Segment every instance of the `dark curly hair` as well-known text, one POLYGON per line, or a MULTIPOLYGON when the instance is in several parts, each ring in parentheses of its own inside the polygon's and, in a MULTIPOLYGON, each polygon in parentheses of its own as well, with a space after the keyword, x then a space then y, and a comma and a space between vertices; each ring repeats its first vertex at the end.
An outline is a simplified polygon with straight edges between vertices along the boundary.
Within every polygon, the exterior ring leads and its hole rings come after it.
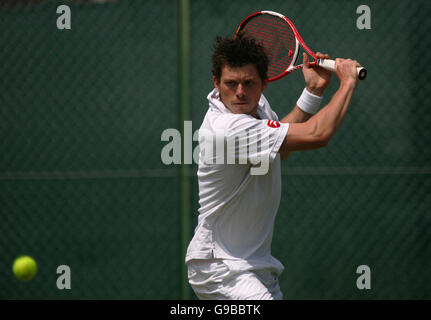
POLYGON ((226 37, 227 38, 217 37, 216 40, 212 57, 212 74, 220 81, 222 67, 226 64, 231 67, 240 67, 251 63, 255 65, 260 76, 263 81, 267 79, 267 73, 269 60, 265 52, 264 48, 253 39, 245 36, 238 36, 234 38, 226 37))

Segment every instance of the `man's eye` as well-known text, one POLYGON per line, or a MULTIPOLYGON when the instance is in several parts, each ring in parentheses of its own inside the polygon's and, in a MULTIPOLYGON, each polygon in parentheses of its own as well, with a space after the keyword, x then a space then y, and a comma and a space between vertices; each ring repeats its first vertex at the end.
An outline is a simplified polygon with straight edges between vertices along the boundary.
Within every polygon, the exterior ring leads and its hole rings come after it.
POLYGON ((234 86, 235 86, 235 82, 233 81, 230 81, 226 82, 226 85, 231 87, 234 86))

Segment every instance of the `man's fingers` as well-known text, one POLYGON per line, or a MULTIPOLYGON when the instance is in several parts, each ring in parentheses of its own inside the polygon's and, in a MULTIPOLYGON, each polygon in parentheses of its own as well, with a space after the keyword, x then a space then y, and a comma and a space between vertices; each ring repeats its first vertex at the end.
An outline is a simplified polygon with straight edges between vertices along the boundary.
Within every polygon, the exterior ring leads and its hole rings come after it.
POLYGON ((304 68, 309 68, 309 60, 308 56, 304 51, 303 56, 303 64, 304 68))
POLYGON ((336 65, 337 63, 340 64, 342 62, 347 61, 357 67, 362 67, 359 62, 355 60, 349 59, 336 58, 336 65))
POLYGON ((344 79, 353 78, 357 80, 357 68, 361 66, 359 62, 355 60, 351 59, 348 59, 336 58, 335 69, 338 76, 341 82, 344 79))
POLYGON ((316 52, 316 57, 320 59, 330 59, 330 56, 328 54, 324 54, 320 52, 316 52))

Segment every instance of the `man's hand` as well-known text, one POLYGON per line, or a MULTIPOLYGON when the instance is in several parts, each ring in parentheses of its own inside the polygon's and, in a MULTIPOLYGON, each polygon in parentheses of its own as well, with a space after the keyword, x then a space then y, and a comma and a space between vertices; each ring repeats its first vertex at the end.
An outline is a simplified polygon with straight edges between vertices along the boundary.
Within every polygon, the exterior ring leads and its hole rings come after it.
MULTIPOLYGON (((311 93, 316 95, 321 96, 328 85, 330 83, 332 72, 317 66, 310 67, 308 55, 305 53, 303 53, 303 73, 306 85, 307 90, 311 93)), ((329 55, 318 52, 316 54, 317 58, 322 59, 329 59, 329 55)))
POLYGON ((357 67, 361 67, 361 66, 356 60, 346 59, 337 58, 335 64, 335 71, 340 81, 340 83, 350 83, 354 85, 356 85, 356 84, 358 80, 357 71, 357 67))

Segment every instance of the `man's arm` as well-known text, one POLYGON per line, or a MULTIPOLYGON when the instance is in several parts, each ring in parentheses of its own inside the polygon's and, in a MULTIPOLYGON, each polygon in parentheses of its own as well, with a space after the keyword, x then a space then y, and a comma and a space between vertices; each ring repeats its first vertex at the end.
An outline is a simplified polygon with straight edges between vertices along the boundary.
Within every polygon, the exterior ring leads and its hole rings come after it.
MULTIPOLYGON (((318 67, 312 68, 309 65, 309 60, 307 54, 303 53, 303 73, 305 81, 307 91, 317 96, 321 96, 331 80, 332 72, 326 70, 318 67)), ((302 110, 296 105, 291 112, 282 119, 281 122, 286 123, 301 123, 305 122, 311 118, 314 114, 307 113, 302 110)), ((326 59, 330 58, 329 55, 318 52, 316 54, 317 58, 322 59, 326 59)), ((281 156, 281 160, 287 159, 291 152, 280 152, 281 156)))
MULTIPOLYGON (((332 72, 319 67, 310 67, 309 63, 309 59, 306 53, 303 53, 303 74, 307 91, 317 96, 321 96, 326 88, 329 84, 332 76, 332 72)), ((305 112, 296 105, 291 112, 282 119, 281 122, 286 123, 301 123, 306 121, 314 115, 305 112)), ((322 59, 330 59, 329 55, 318 52, 316 54, 317 58, 322 59)))
POLYGON ((284 117, 281 121, 283 123, 301 123, 306 121, 314 115, 307 113, 303 111, 296 105, 290 113, 284 117))
POLYGON ((346 113, 352 97, 354 89, 357 83, 356 67, 361 65, 355 61, 342 59, 336 59, 336 73, 340 80, 340 87, 333 96, 329 103, 316 114, 304 123, 290 123, 289 129, 284 141, 279 151, 281 154, 299 150, 307 150, 319 148, 325 146, 338 129, 342 122, 346 113))
MULTIPOLYGON (((302 123, 306 121, 312 117, 314 115, 305 112, 303 111, 296 105, 292 111, 286 116, 281 120, 281 122, 286 123, 302 123)), ((288 158, 291 152, 283 152, 279 151, 280 153, 281 160, 284 160, 288 158)))

